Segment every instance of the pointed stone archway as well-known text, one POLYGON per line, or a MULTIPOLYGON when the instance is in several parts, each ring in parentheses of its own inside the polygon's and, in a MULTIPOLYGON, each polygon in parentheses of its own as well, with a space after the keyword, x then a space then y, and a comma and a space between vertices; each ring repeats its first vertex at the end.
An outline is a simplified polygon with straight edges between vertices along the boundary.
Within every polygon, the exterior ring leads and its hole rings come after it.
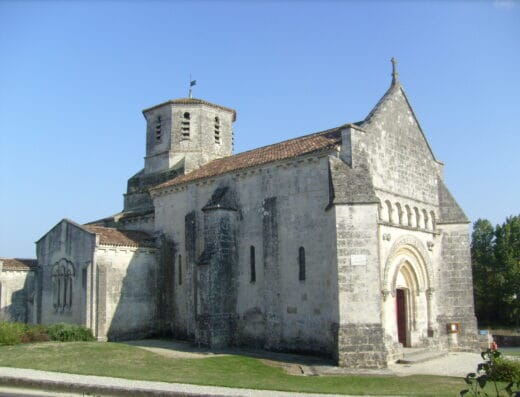
POLYGON ((383 275, 383 311, 382 318, 387 340, 391 340, 394 346, 411 347, 421 346, 426 338, 430 336, 433 325, 433 302, 432 298, 434 281, 434 275, 430 259, 427 251, 421 242, 415 237, 409 235, 402 237, 395 242, 385 263, 383 275))

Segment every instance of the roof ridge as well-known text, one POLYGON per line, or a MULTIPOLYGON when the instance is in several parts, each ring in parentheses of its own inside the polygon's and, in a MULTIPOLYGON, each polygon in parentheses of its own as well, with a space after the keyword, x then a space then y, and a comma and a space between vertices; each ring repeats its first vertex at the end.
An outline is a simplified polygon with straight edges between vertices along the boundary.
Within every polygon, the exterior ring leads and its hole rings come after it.
POLYGON ((218 108, 222 110, 231 112, 233 115, 233 121, 237 120, 236 119, 236 110, 228 107, 210 102, 203 99, 195 98, 179 98, 175 99, 170 99, 153 106, 143 109, 142 112, 144 113, 162 106, 169 104, 197 104, 206 105, 218 108))
POLYGON ((277 142, 267 145, 237 153, 232 155, 220 158, 214 160, 219 160, 225 158, 230 158, 236 156, 245 154, 259 150, 265 149, 271 147, 289 142, 307 138, 317 135, 334 132, 349 125, 352 123, 348 123, 342 125, 325 130, 304 135, 299 136, 282 141, 277 142))
POLYGON ((285 159, 293 158, 323 150, 328 149, 337 142, 340 137, 338 133, 343 128, 351 124, 345 124, 325 130, 293 138, 228 156, 215 159, 207 163, 187 174, 181 175, 150 188, 151 191, 158 190, 182 183, 226 174, 232 172, 266 164, 285 159), (327 134, 335 134, 333 138, 327 139, 327 134), (325 137, 323 141, 319 141, 321 136, 325 137), (314 143, 313 139, 319 139, 314 143))

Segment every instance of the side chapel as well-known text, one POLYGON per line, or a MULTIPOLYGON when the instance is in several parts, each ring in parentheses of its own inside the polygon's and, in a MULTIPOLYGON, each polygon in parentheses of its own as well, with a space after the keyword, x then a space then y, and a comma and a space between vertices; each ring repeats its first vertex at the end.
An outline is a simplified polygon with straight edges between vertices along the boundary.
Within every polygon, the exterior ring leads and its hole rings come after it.
POLYGON ((233 126, 236 110, 191 97, 167 101, 142 111, 146 120, 146 155, 143 169, 129 179, 122 213, 81 226, 65 218, 37 241, 37 267, 29 321, 42 323, 67 322, 88 326, 99 340, 113 340, 165 334, 213 347, 233 345, 322 354, 334 357, 340 366, 381 368, 400 357, 407 346, 443 350, 474 350, 477 346, 477 328, 474 314, 468 219, 443 182, 443 163, 436 158, 400 83, 394 59, 391 86, 364 120, 233 155, 233 126))

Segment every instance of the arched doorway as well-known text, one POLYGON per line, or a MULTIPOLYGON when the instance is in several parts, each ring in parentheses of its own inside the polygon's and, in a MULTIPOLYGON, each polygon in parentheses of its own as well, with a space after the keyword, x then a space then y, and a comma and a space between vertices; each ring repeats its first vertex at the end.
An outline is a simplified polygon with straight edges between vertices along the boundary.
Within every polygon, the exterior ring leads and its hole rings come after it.
POLYGON ((429 335, 432 324, 432 284, 433 274, 426 250, 422 247, 421 243, 411 236, 401 239, 396 242, 385 264, 383 283, 383 322, 386 334, 390 337, 394 344, 406 347, 420 346, 429 335))

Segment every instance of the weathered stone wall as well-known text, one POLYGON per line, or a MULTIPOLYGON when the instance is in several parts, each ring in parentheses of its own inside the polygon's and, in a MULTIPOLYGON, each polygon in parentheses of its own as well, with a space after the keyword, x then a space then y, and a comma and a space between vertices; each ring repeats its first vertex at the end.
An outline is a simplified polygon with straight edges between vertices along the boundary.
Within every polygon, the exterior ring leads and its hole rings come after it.
POLYGON ((381 368, 386 366, 386 352, 381 317, 382 306, 381 293, 381 280, 378 247, 377 204, 367 204, 363 205, 335 205, 334 210, 336 221, 336 240, 339 317, 336 327, 337 337, 337 347, 336 358, 340 366, 381 368))
POLYGON ((71 323, 89 326, 88 320, 90 316, 87 309, 87 271, 94 261, 94 250, 97 237, 71 222, 64 220, 59 223, 37 242, 37 257, 40 268, 38 284, 39 284, 38 297, 38 322, 46 324, 62 322, 71 323), (53 294, 53 284, 52 273, 54 266, 65 263, 72 265, 74 270, 72 286, 72 303, 64 307, 56 307, 56 298, 53 294))
POLYGON ((197 341, 209 346, 219 348, 235 344, 236 336, 236 322, 237 290, 236 286, 237 266, 237 214, 236 209, 221 209, 217 208, 205 208, 204 219, 204 233, 205 245, 203 254, 197 263, 196 272, 197 293, 196 304, 197 341))
MULTIPOLYGON (((197 220, 197 236, 201 236, 206 222, 201 211, 218 187, 228 186, 236 192, 239 208, 238 212, 237 251, 238 258, 237 281, 234 286, 237 292, 237 328, 236 343, 244 345, 332 354, 334 347, 334 335, 332 324, 337 323, 335 241, 320 236, 333 235, 335 226, 332 213, 326 209, 329 202, 328 161, 326 156, 296 160, 243 171, 238 173, 175 188, 154 198, 156 229, 161 230, 180 247, 177 259, 181 256, 184 275, 195 265, 184 261, 187 256, 184 215, 194 212, 197 220), (305 251, 305 280, 299 280, 299 250, 301 246, 305 251), (251 247, 254 247, 255 267, 255 280, 251 281, 251 247)), ((183 277, 182 284, 176 281, 174 291, 176 317, 174 321, 179 334, 187 335, 189 320, 193 313, 187 309, 193 304, 195 294, 188 294, 190 280, 183 277)), ((202 255, 206 242, 201 239, 195 243, 198 259, 202 255)))
POLYGON ((95 289, 96 309, 96 335, 98 339, 118 340, 140 338, 159 333, 159 326, 157 306, 158 269, 156 248, 139 248, 104 246, 98 246, 95 253, 96 261, 95 289))
POLYGON ((454 350, 476 350, 478 346, 477 329, 476 319, 474 314, 473 287, 470 254, 470 241, 468 225, 451 225, 445 224, 440 226, 441 236, 441 256, 442 266, 440 272, 439 291, 437 304, 439 308, 438 324, 441 335, 447 337, 449 347, 454 350), (452 335, 451 339, 447 332, 447 326, 449 322, 460 322, 460 333, 456 335, 456 344, 452 335))
POLYGON ((361 126, 366 132, 363 137, 367 150, 374 186, 378 189, 400 195, 406 198, 435 205, 438 203, 437 178, 442 172, 442 164, 436 161, 415 117, 413 112, 400 86, 396 85, 392 87, 379 104, 376 111, 371 114, 361 126))
POLYGON ((173 104, 167 103, 162 106, 151 109, 144 112, 147 123, 147 156, 145 162, 145 174, 163 171, 173 168, 182 167, 187 173, 214 159, 232 154, 233 140, 232 126, 233 120, 233 114, 229 111, 202 104, 173 104), (158 117, 161 117, 161 125, 162 135, 159 141, 156 137, 156 129, 158 117), (216 143, 215 132, 218 128, 219 139, 216 143), (184 113, 189 113, 189 119, 184 118, 184 113), (218 116, 218 124, 214 118, 218 116))
POLYGON ((35 322, 35 301, 36 285, 35 281, 36 277, 36 271, 30 270, 11 270, 3 269, 0 264, 0 320, 5 320, 23 322, 35 322))

